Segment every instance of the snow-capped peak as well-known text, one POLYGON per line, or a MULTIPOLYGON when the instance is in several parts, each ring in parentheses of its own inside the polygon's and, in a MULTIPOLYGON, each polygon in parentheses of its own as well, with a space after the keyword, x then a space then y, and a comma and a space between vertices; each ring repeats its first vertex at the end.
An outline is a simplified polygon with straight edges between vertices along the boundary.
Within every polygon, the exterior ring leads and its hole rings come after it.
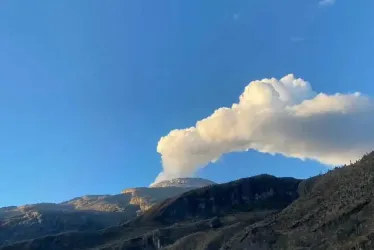
POLYGON ((210 185, 217 184, 214 182, 206 179, 200 178, 177 178, 175 179, 162 181, 151 185, 150 187, 152 188, 167 187, 177 187, 194 188, 198 188, 210 185))

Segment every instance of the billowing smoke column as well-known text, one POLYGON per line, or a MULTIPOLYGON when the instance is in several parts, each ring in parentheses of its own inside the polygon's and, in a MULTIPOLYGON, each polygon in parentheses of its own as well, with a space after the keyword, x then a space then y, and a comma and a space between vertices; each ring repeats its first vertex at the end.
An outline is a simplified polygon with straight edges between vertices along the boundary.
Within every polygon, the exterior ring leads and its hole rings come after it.
POLYGON ((233 104, 231 108, 223 107, 218 109, 210 116, 197 122, 194 127, 172 130, 158 141, 157 151, 161 154, 163 169, 154 182, 158 182, 167 179, 192 176, 197 170, 218 159, 225 153, 246 151, 250 149, 265 153, 276 154, 302 159, 311 159, 327 165, 341 165, 357 159, 364 154, 374 149, 374 103, 372 99, 359 93, 330 95, 314 92, 308 82, 289 74, 279 80, 273 78, 254 81, 248 84, 239 98, 239 102, 233 104))

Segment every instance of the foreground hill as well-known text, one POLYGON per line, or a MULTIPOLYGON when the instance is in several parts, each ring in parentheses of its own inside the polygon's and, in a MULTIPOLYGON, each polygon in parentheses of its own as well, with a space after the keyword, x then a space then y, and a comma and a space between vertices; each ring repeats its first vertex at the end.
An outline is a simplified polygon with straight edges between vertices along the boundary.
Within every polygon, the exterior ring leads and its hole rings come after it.
POLYGON ((44 237, 7 246, 0 249, 4 250, 59 249, 159 249, 179 250, 188 249, 214 249, 229 250, 250 249, 254 250, 309 249, 317 250, 374 249, 374 151, 353 164, 332 170, 323 175, 316 176, 303 181, 290 178, 278 178, 267 175, 261 175, 228 183, 199 188, 168 199, 152 207, 139 217, 122 225, 93 232, 76 232, 44 237))
POLYGON ((263 249, 355 249, 374 249, 374 164, 374 152, 366 155, 356 163, 341 168, 337 168, 323 175, 315 177, 304 182, 302 186, 303 190, 303 195, 280 213, 263 221, 262 223, 250 225, 225 244, 223 249, 255 249, 259 247, 263 249))
POLYGON ((268 175, 260 175, 224 184, 212 185, 187 192, 179 196, 171 198, 151 208, 138 218, 122 225, 95 232, 76 232, 44 237, 24 242, 17 243, 1 249, 127 249, 157 249, 164 247, 175 249, 206 249, 196 247, 204 242, 203 246, 211 245, 218 246, 229 240, 229 236, 239 232, 247 225, 262 220, 268 216, 283 209, 298 197, 298 187, 300 180, 289 178, 278 178, 268 175))
POLYGON ((171 181, 168 186, 162 187, 157 186, 150 188, 145 187, 126 189, 121 194, 115 195, 90 195, 76 198, 59 204, 49 203, 44 203, 29 205, 0 208, 0 246, 6 244, 22 240, 32 239, 43 236, 56 234, 71 231, 94 231, 113 226, 120 225, 134 218, 148 209, 157 203, 190 190, 214 183, 207 180, 189 178, 187 179, 178 179, 174 187, 171 181), (186 185, 184 186, 178 185, 181 181, 186 185))

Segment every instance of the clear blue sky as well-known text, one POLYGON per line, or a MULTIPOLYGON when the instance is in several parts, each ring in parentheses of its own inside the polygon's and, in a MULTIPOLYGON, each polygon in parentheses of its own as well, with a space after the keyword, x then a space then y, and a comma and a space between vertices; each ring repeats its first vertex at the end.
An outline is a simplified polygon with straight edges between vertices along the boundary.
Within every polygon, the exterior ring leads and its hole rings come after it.
MULTIPOLYGON (((191 126, 217 108, 236 102, 244 87, 252 80, 268 77, 280 77, 291 72, 311 82, 316 91, 329 93, 359 91, 374 96, 373 73, 374 57, 373 0, 336 0, 335 4, 322 7, 315 0, 202 1, 198 0, 184 1, 169 0, 161 1, 125 1, 121 0, 101 1, 96 0, 32 1, 5 0, 0 2, 0 165, 1 183, 0 206, 40 202, 57 202, 87 194, 117 193, 126 187, 145 186, 152 182, 161 169, 160 157, 156 151, 157 141, 172 129, 191 126)), ((325 167, 314 162, 267 155, 255 152, 227 155, 216 164, 212 164, 200 172, 200 176, 222 182, 261 173, 305 178, 323 171, 325 167)))

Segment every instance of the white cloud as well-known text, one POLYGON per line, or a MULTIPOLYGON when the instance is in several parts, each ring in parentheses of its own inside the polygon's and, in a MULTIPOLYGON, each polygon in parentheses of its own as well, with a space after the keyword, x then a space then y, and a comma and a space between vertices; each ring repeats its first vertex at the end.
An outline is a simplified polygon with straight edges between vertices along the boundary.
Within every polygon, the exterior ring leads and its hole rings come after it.
POLYGON ((374 149, 374 100, 359 93, 345 94, 327 94, 314 92, 308 82, 291 74, 278 80, 274 78, 251 81, 239 98, 239 102, 229 107, 218 108, 211 116, 197 122, 194 127, 172 130, 168 135, 161 138, 158 143, 157 150, 161 155, 163 168, 155 182, 171 178, 191 176, 200 168, 204 167, 210 162, 216 162, 223 154, 252 150, 273 154, 277 153, 289 157, 304 159, 311 159, 327 165, 341 165, 357 159, 365 153, 374 149))
POLYGON ((335 2, 335 0, 321 0, 319 3, 320 6, 326 6, 333 5, 335 2))

